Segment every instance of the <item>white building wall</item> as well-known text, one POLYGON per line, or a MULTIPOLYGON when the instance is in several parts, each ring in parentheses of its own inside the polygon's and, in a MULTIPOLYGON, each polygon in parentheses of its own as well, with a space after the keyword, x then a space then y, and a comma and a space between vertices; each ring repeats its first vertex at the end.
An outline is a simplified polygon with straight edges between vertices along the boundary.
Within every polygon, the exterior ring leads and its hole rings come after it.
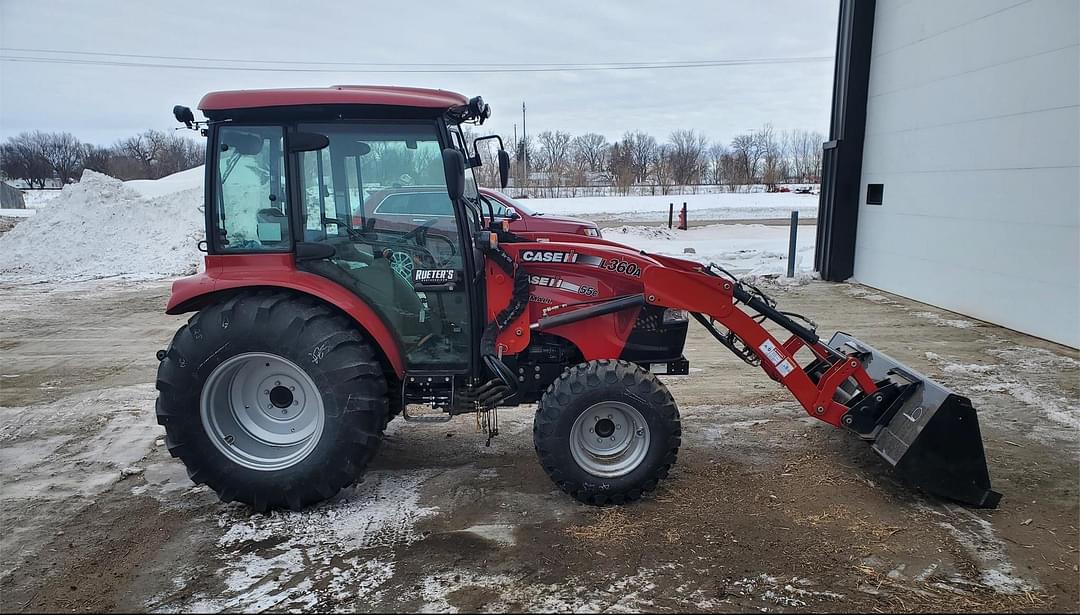
POLYGON ((957 312, 1080 348, 1080 3, 1076 0, 878 0, 875 17, 854 277, 859 282, 957 312), (869 183, 883 183, 883 205, 866 205, 866 190, 869 183))

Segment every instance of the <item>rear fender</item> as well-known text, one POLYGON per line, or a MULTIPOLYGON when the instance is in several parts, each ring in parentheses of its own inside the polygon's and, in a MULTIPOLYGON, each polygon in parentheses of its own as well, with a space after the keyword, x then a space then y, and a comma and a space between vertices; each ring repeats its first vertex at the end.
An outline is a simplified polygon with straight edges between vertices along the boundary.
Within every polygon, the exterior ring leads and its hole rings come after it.
POLYGON ((197 275, 179 279, 173 283, 171 295, 166 308, 166 314, 179 314, 198 310, 215 300, 215 296, 225 291, 249 288, 281 288, 301 293, 334 306, 348 316, 369 335, 378 346, 398 378, 405 374, 402 352, 396 337, 374 310, 359 297, 330 280, 317 275, 296 270, 292 254, 239 255, 209 255, 205 257, 206 271, 197 275))

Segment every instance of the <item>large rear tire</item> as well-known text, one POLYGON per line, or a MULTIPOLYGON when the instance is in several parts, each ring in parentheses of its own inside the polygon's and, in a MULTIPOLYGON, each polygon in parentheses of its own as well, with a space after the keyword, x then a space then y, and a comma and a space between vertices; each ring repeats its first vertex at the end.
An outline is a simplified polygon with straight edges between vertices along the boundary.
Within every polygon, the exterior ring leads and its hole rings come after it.
POLYGON ((185 462, 190 479, 213 489, 223 501, 241 501, 258 511, 286 507, 296 510, 330 497, 359 478, 377 450, 387 418, 387 390, 383 370, 370 344, 353 322, 313 299, 272 290, 239 294, 201 310, 177 331, 157 371, 157 420, 165 429, 169 453, 185 462))
POLYGON ((585 503, 594 505, 617 504, 637 500, 645 493, 654 489, 675 462, 681 439, 680 417, 674 400, 665 386, 652 374, 633 363, 613 360, 600 360, 583 363, 567 369, 544 393, 534 420, 534 443, 540 462, 551 479, 564 491, 585 503))

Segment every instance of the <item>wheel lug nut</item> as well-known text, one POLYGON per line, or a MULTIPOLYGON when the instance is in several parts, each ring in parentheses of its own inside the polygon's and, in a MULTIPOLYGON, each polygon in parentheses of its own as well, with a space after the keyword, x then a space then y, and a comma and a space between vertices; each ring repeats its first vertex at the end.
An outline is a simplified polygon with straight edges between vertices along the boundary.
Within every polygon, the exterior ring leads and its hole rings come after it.
POLYGON ((281 384, 281 382, 280 381, 276 381, 275 384, 276 386, 280 386, 281 384))
POLYGON ((264 395, 269 395, 269 390, 267 389, 263 391, 264 395))
POLYGON ((591 428, 589 429, 590 433, 592 433, 595 431, 593 430, 595 429, 591 428))
POLYGON ((289 387, 290 391, 295 391, 295 386, 291 386, 289 387))
POLYGON ((286 409, 282 409, 282 413, 283 415, 287 415, 288 414, 288 410, 286 409))

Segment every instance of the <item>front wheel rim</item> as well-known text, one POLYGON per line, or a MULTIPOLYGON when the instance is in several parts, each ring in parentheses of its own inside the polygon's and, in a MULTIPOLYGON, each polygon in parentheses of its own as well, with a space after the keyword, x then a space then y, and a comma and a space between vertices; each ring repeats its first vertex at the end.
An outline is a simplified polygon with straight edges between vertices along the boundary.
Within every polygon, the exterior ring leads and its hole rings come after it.
POLYGON ((575 462, 585 471, 600 478, 617 478, 629 474, 640 466, 648 452, 651 439, 649 426, 640 411, 626 403, 614 401, 605 401, 590 406, 575 420, 570 433, 570 450, 575 462))
POLYGON ((205 432, 216 448, 232 461, 246 468, 261 471, 274 471, 292 467, 307 457, 318 444, 325 426, 325 411, 321 395, 310 376, 292 361, 270 353, 252 352, 231 357, 213 370, 205 383, 200 401, 200 415, 205 432))

